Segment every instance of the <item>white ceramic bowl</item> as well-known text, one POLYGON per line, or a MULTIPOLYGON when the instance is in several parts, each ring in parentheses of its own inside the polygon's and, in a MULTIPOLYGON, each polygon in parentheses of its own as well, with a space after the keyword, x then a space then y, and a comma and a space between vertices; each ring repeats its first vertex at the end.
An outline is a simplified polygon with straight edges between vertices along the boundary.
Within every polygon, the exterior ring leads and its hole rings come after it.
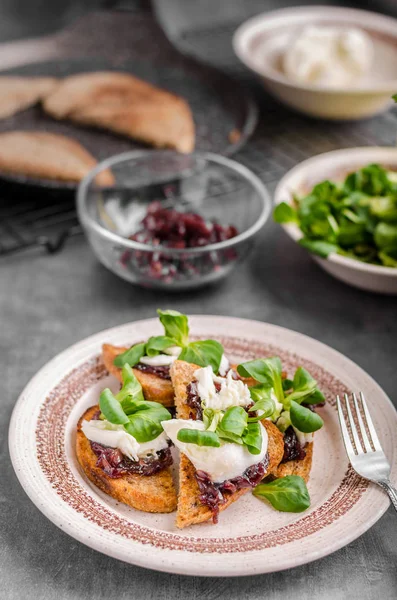
POLYGON ((278 10, 256 16, 241 25, 234 35, 233 44, 235 52, 242 62, 259 76, 267 90, 287 105, 303 113, 320 118, 339 120, 355 120, 369 117, 385 110, 392 104, 391 96, 397 92, 397 19, 367 11, 339 7, 321 6, 313 6, 278 10), (281 58, 290 41, 307 25, 353 26, 362 29, 371 36, 374 48, 374 60, 370 73, 354 88, 328 89, 297 83, 287 78, 283 73, 281 66, 281 58))
MULTIPOLYGON (((304 161, 289 171, 281 180, 276 188, 274 201, 275 205, 285 202, 290 203, 294 194, 302 195, 308 193, 314 185, 326 179, 341 180, 349 173, 371 163, 378 163, 397 170, 397 148, 363 147, 338 150, 324 153, 304 161)), ((350 285, 373 292, 388 294, 397 294, 397 268, 379 266, 365 263, 336 254, 331 254, 326 260, 312 254, 315 261, 330 274, 350 285)), ((302 236, 302 232, 296 224, 284 224, 283 228, 293 240, 298 241, 302 236)))

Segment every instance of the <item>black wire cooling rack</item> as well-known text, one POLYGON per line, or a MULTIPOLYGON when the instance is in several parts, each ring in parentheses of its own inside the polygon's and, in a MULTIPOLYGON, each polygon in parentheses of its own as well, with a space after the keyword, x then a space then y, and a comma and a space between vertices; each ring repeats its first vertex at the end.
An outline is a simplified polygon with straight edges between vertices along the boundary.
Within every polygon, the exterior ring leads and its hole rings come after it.
POLYGON ((0 200, 0 256, 40 247, 50 254, 60 251, 68 238, 83 232, 77 220, 73 198, 54 201, 54 198, 36 200, 18 199, 18 203, 12 202, 9 196, 0 200))

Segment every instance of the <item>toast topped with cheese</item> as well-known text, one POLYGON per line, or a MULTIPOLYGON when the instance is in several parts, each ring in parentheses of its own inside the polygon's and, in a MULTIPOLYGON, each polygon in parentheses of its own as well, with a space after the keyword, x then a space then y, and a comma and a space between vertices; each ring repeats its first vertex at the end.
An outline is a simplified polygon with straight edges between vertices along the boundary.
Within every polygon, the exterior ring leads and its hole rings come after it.
POLYGON ((305 483, 309 477, 313 455, 313 434, 324 425, 316 410, 325 400, 314 378, 302 367, 297 368, 292 379, 288 379, 279 357, 258 358, 232 366, 225 358, 222 344, 214 339, 191 341, 187 316, 175 311, 158 310, 160 321, 164 328, 164 335, 153 336, 130 347, 103 345, 103 358, 108 370, 122 382, 121 391, 114 395, 107 389, 100 395, 99 410, 92 409, 80 420, 77 449, 79 460, 88 477, 109 494, 138 509, 153 512, 169 512, 177 502, 176 524, 179 528, 210 521, 217 522, 220 513, 242 496, 252 491, 256 497, 268 500, 278 511, 300 512, 310 507, 310 498, 305 483), (170 444, 180 455, 178 500, 169 474, 170 444), (164 403, 175 402, 176 417, 172 418, 164 403), (124 477, 125 487, 112 481, 124 477), (153 477, 140 480, 131 475, 153 477), (158 494, 157 502, 152 498, 157 488, 158 494), (170 391, 165 400, 164 389, 170 391))
POLYGON ((43 101, 44 110, 54 118, 70 120, 76 123, 107 129, 160 148, 171 148, 183 153, 193 152, 195 140, 195 129, 192 114, 188 104, 183 98, 150 84, 127 73, 105 71, 101 72, 83 73, 67 77, 57 86, 53 93, 45 97, 43 101))
MULTIPOLYGON (((200 445, 192 451, 188 446, 195 447, 194 443, 179 445, 181 453, 179 477, 179 491, 176 524, 181 528, 211 520, 217 521, 218 513, 224 511, 229 505, 248 492, 278 465, 283 455, 284 447, 282 434, 271 422, 265 421, 260 426, 264 438, 261 453, 251 455, 248 450, 240 444, 221 442, 221 447, 207 447, 202 454, 204 458, 200 458, 200 445), (207 469, 213 471, 209 473, 196 467, 205 465, 208 457, 207 469), (214 468, 219 460, 220 470, 218 477, 214 468), (224 454, 221 458, 216 456, 219 451, 224 454), (182 448, 189 453, 190 459, 184 452, 182 448), (226 453, 230 449, 230 456, 226 453)), ((178 360, 171 366, 171 376, 174 387, 177 418, 164 425, 165 430, 178 447, 178 432, 175 438, 174 421, 178 421, 178 426, 184 427, 183 419, 187 422, 189 429, 199 422, 202 431, 202 421, 196 418, 199 412, 192 405, 192 383, 197 386, 197 372, 206 370, 178 360)), ((239 380, 240 388, 246 385, 239 380)), ((217 378, 218 385, 221 378, 217 378)), ((209 370, 205 377, 210 375, 209 370)), ((231 388, 234 383, 229 383, 231 388)))
POLYGON ((169 466, 149 476, 145 476, 138 473, 126 473, 117 477, 109 475, 109 467, 107 471, 102 466, 106 460, 106 456, 102 458, 99 452, 95 453, 91 443, 82 430, 83 421, 89 422, 96 416, 99 410, 99 406, 92 406, 81 417, 78 424, 76 444, 76 455, 81 466, 88 479, 104 492, 116 500, 140 511, 156 513, 167 513, 172 512, 176 509, 177 498, 171 470, 169 466))
MULTIPOLYGON (((174 392, 171 379, 162 377, 154 372, 149 372, 143 371, 138 368, 133 368, 133 372, 140 383, 142 387, 144 397, 160 403, 167 407, 174 407, 174 392)), ((103 344, 102 349, 102 359, 107 370, 121 382, 122 380, 122 368, 115 366, 114 361, 116 357, 128 351, 128 347, 114 346, 110 344, 103 344)), ((168 374, 164 372, 166 376, 168 374)))
POLYGON ((78 460, 85 474, 96 486, 115 499, 141 511, 157 513, 166 513, 174 511, 176 507, 176 492, 171 471, 172 457, 168 439, 161 424, 172 417, 161 404, 144 400, 141 388, 130 367, 126 365, 123 369, 123 386, 116 396, 107 388, 100 395, 99 406, 90 407, 80 418, 77 429, 76 452, 78 460))

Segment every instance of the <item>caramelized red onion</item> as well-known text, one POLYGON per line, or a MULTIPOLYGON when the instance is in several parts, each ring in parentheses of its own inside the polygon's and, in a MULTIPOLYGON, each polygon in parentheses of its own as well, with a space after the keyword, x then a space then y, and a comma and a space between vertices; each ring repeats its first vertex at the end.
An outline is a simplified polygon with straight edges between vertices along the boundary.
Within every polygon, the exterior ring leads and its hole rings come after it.
POLYGON ((142 458, 138 461, 131 460, 123 454, 119 449, 111 448, 95 442, 90 442, 92 450, 98 458, 96 465, 102 469, 110 478, 119 478, 127 474, 138 474, 148 476, 155 474, 167 467, 171 466, 173 461, 170 448, 166 448, 159 451, 154 455, 146 458, 142 458))
POLYGON ((213 482, 210 477, 205 471, 198 470, 194 473, 200 490, 200 502, 212 511, 212 519, 214 524, 218 523, 219 511, 220 506, 226 502, 229 495, 243 488, 253 488, 260 483, 266 473, 269 463, 269 455, 267 453, 264 459, 260 462, 249 467, 242 475, 218 484, 213 482))
POLYGON ((140 225, 140 229, 130 237, 131 240, 157 247, 153 252, 143 251, 126 251, 120 260, 124 266, 132 266, 151 278, 169 282, 175 279, 194 278, 195 275, 201 275, 218 269, 223 265, 237 259, 235 249, 227 249, 220 251, 192 256, 188 254, 168 255, 161 252, 161 248, 171 248, 180 250, 200 247, 228 240, 236 236, 239 231, 232 225, 223 226, 214 221, 206 221, 200 215, 163 207, 160 201, 155 201, 148 205, 147 213, 140 225))

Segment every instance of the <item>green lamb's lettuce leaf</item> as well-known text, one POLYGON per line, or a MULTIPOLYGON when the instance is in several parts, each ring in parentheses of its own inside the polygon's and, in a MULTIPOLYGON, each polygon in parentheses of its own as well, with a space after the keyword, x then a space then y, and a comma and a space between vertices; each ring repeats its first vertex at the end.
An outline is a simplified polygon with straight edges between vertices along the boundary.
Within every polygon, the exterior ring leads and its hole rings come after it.
POLYGON ((216 431, 219 423, 223 417, 223 413, 221 410, 209 408, 205 408, 203 412, 203 420, 206 431, 216 431))
POLYGON ((261 420, 265 418, 271 417, 275 414, 276 406, 271 394, 272 389, 262 384, 258 384, 258 385, 250 387, 250 394, 254 404, 249 410, 249 414, 250 413, 257 411, 258 415, 257 417, 249 416, 249 421, 252 422, 261 420))
POLYGON ((111 423, 123 425, 126 431, 131 435, 140 443, 150 441, 162 433, 163 429, 161 422, 170 419, 171 415, 167 409, 161 404, 144 400, 141 386, 134 375, 130 366, 125 364, 122 371, 123 385, 120 391, 115 397, 109 389, 104 389, 100 396, 99 404, 101 412, 101 416, 111 423))
POLYGON ((324 423, 320 416, 313 412, 309 409, 302 406, 295 401, 291 401, 290 406, 290 416, 291 422, 294 427, 300 431, 304 433, 309 433, 314 432, 318 430, 322 427, 324 423))
POLYGON ((250 453, 256 455, 261 453, 262 447, 262 438, 261 427, 259 423, 248 423, 247 427, 242 436, 243 443, 247 448, 250 453))
POLYGON ((145 351, 147 356, 155 356, 162 353, 167 349, 172 346, 177 345, 175 341, 171 338, 166 336, 157 336, 155 337, 150 337, 147 343, 146 342, 146 347, 145 351))
POLYGON ((127 415, 129 414, 136 402, 143 402, 144 398, 141 385, 128 364, 125 364, 122 369, 122 375, 123 385, 120 391, 116 395, 115 397, 120 404, 127 415))
POLYGON ((381 249, 385 249, 387 247, 392 247, 397 246, 397 224, 379 223, 375 230, 374 238, 376 246, 381 249))
POLYGON ((157 311, 160 321, 164 327, 165 333, 166 336, 174 340, 174 343, 183 346, 189 343, 189 328, 187 316, 175 310, 167 310, 163 311, 159 309, 157 311))
POLYGON ((184 429, 180 429, 177 436, 178 440, 184 443, 191 443, 200 446, 220 447, 220 441, 218 436, 215 432, 209 431, 203 431, 195 429, 190 429, 186 428, 184 429))
POLYGON ((119 424, 123 425, 129 422, 129 418, 125 413, 119 401, 115 398, 110 389, 107 388, 102 391, 100 395, 99 406, 101 411, 101 415, 108 421, 113 424, 119 424))
POLYGON ((146 351, 146 343, 140 343, 133 346, 129 349, 123 353, 117 356, 114 360, 114 365, 118 367, 122 367, 126 364, 133 366, 139 362, 141 358, 145 355, 146 351))
POLYGON ((298 220, 297 213, 295 209, 290 205, 285 202, 282 202, 275 207, 273 215, 274 215, 274 220, 278 223, 282 223, 297 222, 298 220))
POLYGON ((299 367, 294 374, 294 378, 292 382, 292 392, 286 396, 286 402, 288 405, 292 401, 299 403, 306 402, 306 399, 311 397, 315 391, 317 387, 317 382, 303 367, 299 367))
POLYGON ((121 368, 125 363, 132 367, 139 363, 142 357, 147 355, 151 357, 165 352, 170 346, 180 346, 182 349, 179 359, 204 367, 210 365, 216 374, 218 372, 223 353, 223 348, 221 344, 214 340, 205 340, 189 343, 189 328, 187 316, 173 310, 169 310, 163 311, 158 309, 159 318, 164 327, 165 335, 152 337, 145 343, 136 344, 123 353, 117 356, 114 360, 114 365, 121 368))
POLYGON ((283 434, 291 425, 290 413, 288 409, 287 411, 282 411, 280 417, 277 419, 276 426, 283 434))
POLYGON ((323 258, 327 258, 330 254, 338 252, 338 245, 336 244, 321 240, 314 240, 304 237, 298 240, 298 244, 305 248, 310 252, 323 258))
POLYGON ((171 415, 167 409, 162 405, 158 403, 145 401, 137 404, 135 412, 129 415, 129 423, 124 425, 125 429, 140 443, 146 442, 156 438, 163 432, 162 422, 171 419, 171 415))
POLYGON ((239 406, 233 406, 228 408, 225 412, 223 417, 219 424, 218 428, 225 432, 229 432, 239 437, 242 436, 247 426, 247 422, 248 416, 246 412, 243 407, 239 406))
POLYGON ((291 512, 298 513, 307 510, 310 506, 310 497, 304 480, 300 476, 294 475, 288 475, 288 476, 274 480, 268 483, 261 483, 254 489, 253 494, 258 498, 268 500, 275 509, 284 512, 291 512))
POLYGON ((347 176, 344 185, 344 191, 347 195, 354 191, 360 191, 371 196, 379 196, 386 195, 390 188, 391 187, 386 170, 376 164, 371 164, 347 176))
POLYGON ((305 197, 294 197, 294 208, 279 204, 274 211, 274 217, 277 222, 296 222, 303 234, 298 243, 310 252, 322 258, 327 258, 334 253, 367 263, 395 267, 394 245, 396 247, 397 215, 397 173, 388 170, 377 164, 370 164, 350 174, 342 184, 326 180, 316 185, 305 197))
POLYGON ((237 368, 238 373, 243 377, 251 377, 268 387, 273 388, 277 400, 282 403, 284 402, 284 393, 282 383, 282 365, 281 361, 277 356, 265 359, 257 359, 241 363, 237 368))
POLYGON ((369 199, 369 203, 371 214, 381 220, 388 222, 397 222, 397 198, 395 197, 385 196, 387 197, 375 197, 369 199))
POLYGON ((223 353, 223 346, 218 342, 214 340, 201 340, 203 341, 192 342, 183 347, 181 354, 179 355, 179 359, 203 367, 210 365, 215 373, 218 373, 223 353))
POLYGON ((397 267, 397 245, 389 247, 385 247, 383 251, 379 252, 379 257, 383 265, 389 267, 397 267))

